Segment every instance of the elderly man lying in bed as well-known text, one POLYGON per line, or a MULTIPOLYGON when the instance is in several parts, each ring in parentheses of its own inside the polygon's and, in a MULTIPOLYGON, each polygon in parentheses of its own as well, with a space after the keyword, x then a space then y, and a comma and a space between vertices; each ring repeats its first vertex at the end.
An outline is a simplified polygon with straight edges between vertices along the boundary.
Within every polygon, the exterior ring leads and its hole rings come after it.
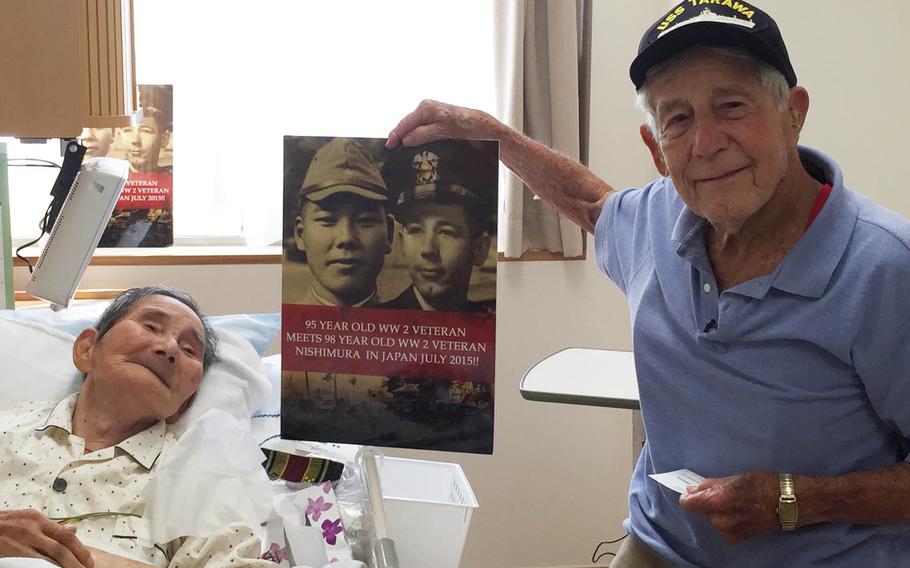
POLYGON ((269 561, 259 560, 260 540, 252 530, 231 528, 205 538, 185 538, 144 548, 141 543, 139 522, 144 506, 141 494, 152 471, 177 440, 169 428, 192 403, 206 369, 216 360, 216 339, 192 298, 181 291, 159 286, 127 290, 112 303, 93 328, 82 331, 73 345, 73 361, 85 378, 79 392, 57 403, 24 403, 0 410, 0 423, 12 425, 0 434, 0 557, 33 557, 45 559, 66 568, 151 565, 164 566, 275 566, 269 561))

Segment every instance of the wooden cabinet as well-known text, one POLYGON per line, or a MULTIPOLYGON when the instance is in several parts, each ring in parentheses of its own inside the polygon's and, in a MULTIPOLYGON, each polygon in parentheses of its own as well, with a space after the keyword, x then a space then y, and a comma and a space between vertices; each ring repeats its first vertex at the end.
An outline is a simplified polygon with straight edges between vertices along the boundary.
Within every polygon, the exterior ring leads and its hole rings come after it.
POLYGON ((83 127, 115 127, 135 124, 138 118, 137 92, 134 69, 132 0, 0 0, 0 135, 24 138, 58 138, 78 136, 83 127))

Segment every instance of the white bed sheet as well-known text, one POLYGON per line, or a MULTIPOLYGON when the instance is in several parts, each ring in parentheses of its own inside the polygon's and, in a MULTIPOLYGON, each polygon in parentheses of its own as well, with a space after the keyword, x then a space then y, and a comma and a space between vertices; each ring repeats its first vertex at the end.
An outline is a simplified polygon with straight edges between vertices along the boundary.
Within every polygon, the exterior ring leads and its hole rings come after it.
POLYGON ((56 565, 43 559, 34 558, 13 557, 6 558, 0 558, 0 568, 60 568, 56 565))

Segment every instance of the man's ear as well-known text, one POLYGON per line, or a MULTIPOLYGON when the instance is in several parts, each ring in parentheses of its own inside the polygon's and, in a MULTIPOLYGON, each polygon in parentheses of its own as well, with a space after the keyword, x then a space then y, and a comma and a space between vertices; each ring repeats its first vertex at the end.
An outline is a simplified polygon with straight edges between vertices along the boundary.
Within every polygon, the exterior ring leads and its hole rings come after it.
POLYGON ((160 149, 163 149, 167 147, 169 143, 171 135, 171 131, 165 130, 162 134, 160 141, 160 149))
POLYGON ((474 243, 473 260, 474 266, 481 266, 486 260, 489 254, 489 250, 491 245, 491 238, 485 231, 480 237, 476 239, 474 243))
POLYGON ((647 124, 640 124, 640 134, 643 141, 651 153, 655 166, 660 174, 663 176, 667 176, 669 171, 660 151, 659 145, 652 132, 647 124))
POLYGON ((810 103, 808 91, 803 87, 797 86, 790 89, 788 108, 788 114, 790 121, 790 127, 796 131, 797 139, 805 122, 810 103))
POLYGON ((73 362, 77 369, 84 374, 89 373, 93 367, 93 363, 92 354, 98 340, 98 330, 93 328, 89 328, 82 331, 76 339, 73 345, 73 362))
POLYGON ((303 238, 304 220, 303 222, 302 216, 297 216, 295 220, 294 231, 294 239, 298 250, 305 253, 306 249, 305 242, 303 238))
POLYGON ((172 424, 176 422, 188 409, 194 401, 198 391, 195 391, 180 407, 176 413, 166 419, 166 424, 172 424))

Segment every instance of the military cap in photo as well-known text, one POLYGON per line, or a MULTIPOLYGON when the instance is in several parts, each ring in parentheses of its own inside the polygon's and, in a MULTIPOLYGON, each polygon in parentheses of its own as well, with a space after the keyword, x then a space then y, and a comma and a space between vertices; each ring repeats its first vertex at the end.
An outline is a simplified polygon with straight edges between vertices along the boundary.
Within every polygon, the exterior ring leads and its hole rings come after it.
POLYGON ((393 210, 400 213, 412 205, 421 202, 466 203, 466 211, 483 223, 496 213, 497 201, 496 189, 498 178, 498 144, 494 141, 466 140, 444 140, 415 147, 399 147, 392 152, 383 167, 383 175, 389 188, 397 197, 394 201, 393 210))
POLYGON ((155 118, 163 130, 172 131, 173 127, 173 85, 139 85, 139 102, 145 117, 155 118))
POLYGON ((631 64, 630 75, 637 91, 644 84, 647 71, 656 64, 695 45, 740 47, 780 71, 791 87, 796 85, 797 79, 777 24, 769 15, 748 3, 731 0, 687 0, 680 3, 648 29, 641 40, 637 56, 631 64))
POLYGON ((376 161, 359 142, 350 138, 335 138, 315 153, 311 161, 300 190, 300 197, 317 202, 339 193, 348 193, 376 201, 388 201, 388 191, 376 161))

